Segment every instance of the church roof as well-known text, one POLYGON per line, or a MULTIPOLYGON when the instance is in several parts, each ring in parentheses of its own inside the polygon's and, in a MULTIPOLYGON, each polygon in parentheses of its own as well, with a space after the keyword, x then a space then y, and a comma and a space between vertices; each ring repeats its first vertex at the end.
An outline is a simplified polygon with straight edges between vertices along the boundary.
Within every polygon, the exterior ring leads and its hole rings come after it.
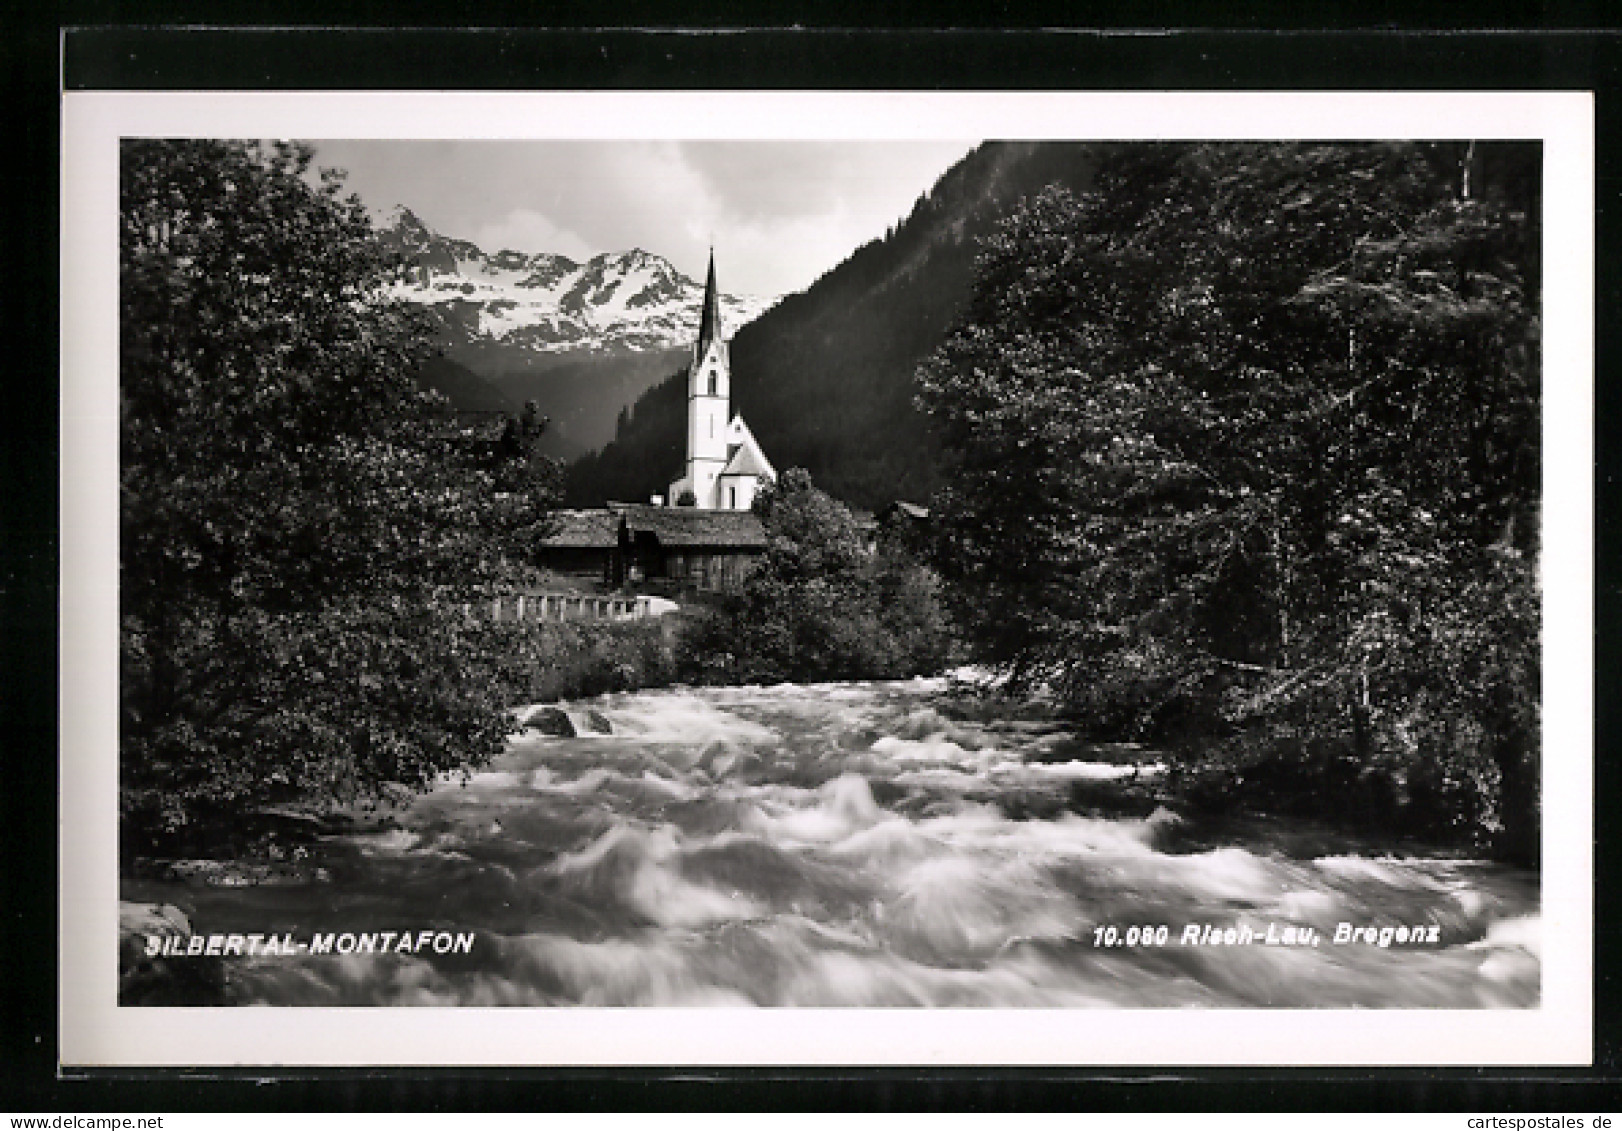
POLYGON ((697 352, 701 357, 711 341, 720 339, 723 333, 720 318, 719 295, 717 286, 713 250, 710 255, 707 278, 697 343, 697 352))
POLYGON ((776 481, 776 471, 740 414, 733 417, 729 425, 729 438, 735 442, 729 448, 728 462, 720 475, 751 475, 769 480, 776 481))
POLYGON ((753 476, 767 478, 772 477, 771 471, 764 463, 760 455, 753 445, 745 443, 737 445, 737 449, 719 475, 724 476, 753 476))

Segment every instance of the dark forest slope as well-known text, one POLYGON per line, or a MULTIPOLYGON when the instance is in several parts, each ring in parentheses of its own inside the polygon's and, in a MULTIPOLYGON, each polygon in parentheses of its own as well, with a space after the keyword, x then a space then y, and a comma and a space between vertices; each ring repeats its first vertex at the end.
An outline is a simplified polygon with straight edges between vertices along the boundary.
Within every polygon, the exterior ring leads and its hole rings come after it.
POLYGON ((687 348, 568 356, 562 363, 513 359, 492 374, 490 381, 517 404, 534 399, 551 421, 541 443, 541 453, 567 460, 601 447, 613 437, 616 414, 686 361, 687 348))
POLYGON ((448 357, 440 355, 431 357, 423 363, 416 376, 418 387, 443 394, 455 409, 464 411, 517 413, 519 404, 497 385, 448 357))
MULTIPOLYGON (((948 171, 893 232, 862 247, 804 292, 790 296, 738 333, 732 343, 733 402, 778 468, 806 467, 820 487, 855 505, 875 508, 897 498, 926 499, 936 486, 937 445, 913 403, 914 368, 939 344, 969 293, 978 243, 1020 200, 1052 182, 1085 189, 1096 157, 1093 147, 1076 143, 993 142, 982 145, 948 171)), ((661 491, 682 472, 684 419, 683 375, 677 373, 644 394, 621 420, 615 442, 569 468, 568 496, 573 505, 592 505, 611 498, 640 499, 661 491)))

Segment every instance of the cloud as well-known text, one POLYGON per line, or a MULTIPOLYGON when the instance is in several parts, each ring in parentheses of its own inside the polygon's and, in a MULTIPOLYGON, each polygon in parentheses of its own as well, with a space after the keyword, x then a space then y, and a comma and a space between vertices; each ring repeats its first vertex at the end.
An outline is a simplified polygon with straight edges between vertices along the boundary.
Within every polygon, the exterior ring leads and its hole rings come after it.
POLYGON ((701 277, 712 242, 724 289, 768 296, 804 289, 863 243, 883 235, 973 142, 922 141, 703 142, 689 141, 426 141, 364 140, 316 142, 318 164, 348 168, 351 188, 376 210, 404 203, 435 231, 472 240, 488 250, 551 251, 577 258, 637 247, 662 255, 691 277, 701 277))
POLYGON ((591 258, 599 250, 575 232, 559 227, 549 218, 531 209, 519 208, 472 228, 465 237, 487 251, 514 250, 529 253, 547 251, 579 261, 591 258))

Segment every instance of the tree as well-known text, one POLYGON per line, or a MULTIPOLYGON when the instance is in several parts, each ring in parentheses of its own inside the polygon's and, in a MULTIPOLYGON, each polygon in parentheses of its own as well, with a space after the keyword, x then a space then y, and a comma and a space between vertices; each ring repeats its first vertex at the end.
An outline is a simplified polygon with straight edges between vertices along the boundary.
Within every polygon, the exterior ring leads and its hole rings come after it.
POLYGON ((548 502, 546 488, 498 490, 504 469, 472 453, 410 377, 431 348, 425 326, 384 291, 398 268, 374 240, 363 208, 330 172, 312 186, 309 149, 285 143, 138 140, 121 148, 121 401, 122 805, 131 838, 205 834, 270 801, 367 798, 389 781, 419 786, 498 751, 505 729, 485 624, 471 604, 475 595, 512 576, 548 502))
POLYGON ((942 533, 937 558, 984 657, 1025 679, 1049 678, 1098 727, 1209 749, 1322 751, 1398 782, 1445 761, 1432 719, 1467 748, 1496 820, 1523 843, 1535 800, 1514 784, 1535 778, 1535 687, 1536 599, 1527 597, 1536 545, 1537 480, 1536 151, 1528 146, 1158 144, 1115 147, 1104 154, 1091 194, 1046 193, 1031 201, 984 246, 974 295, 957 329, 919 373, 920 393, 949 453, 948 485, 932 506, 942 533), (1493 660, 1468 625, 1489 595, 1513 616, 1493 660), (1482 682, 1471 695, 1431 666, 1447 655, 1482 682))
POLYGON ((794 467, 756 497, 755 508, 766 528, 768 548, 742 589, 694 629, 685 643, 688 664, 699 677, 734 682, 762 682, 897 678, 937 672, 950 652, 951 632, 940 606, 935 576, 897 543, 883 542, 874 547, 851 509, 815 487, 806 471, 794 467))

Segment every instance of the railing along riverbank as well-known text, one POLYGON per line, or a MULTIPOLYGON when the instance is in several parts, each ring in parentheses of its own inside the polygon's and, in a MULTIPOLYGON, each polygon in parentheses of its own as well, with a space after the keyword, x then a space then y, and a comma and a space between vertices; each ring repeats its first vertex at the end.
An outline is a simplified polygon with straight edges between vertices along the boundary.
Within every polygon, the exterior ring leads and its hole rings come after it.
POLYGON ((676 607, 674 602, 644 595, 601 595, 561 592, 528 591, 487 597, 484 606, 496 622, 627 621, 663 615, 676 607))

